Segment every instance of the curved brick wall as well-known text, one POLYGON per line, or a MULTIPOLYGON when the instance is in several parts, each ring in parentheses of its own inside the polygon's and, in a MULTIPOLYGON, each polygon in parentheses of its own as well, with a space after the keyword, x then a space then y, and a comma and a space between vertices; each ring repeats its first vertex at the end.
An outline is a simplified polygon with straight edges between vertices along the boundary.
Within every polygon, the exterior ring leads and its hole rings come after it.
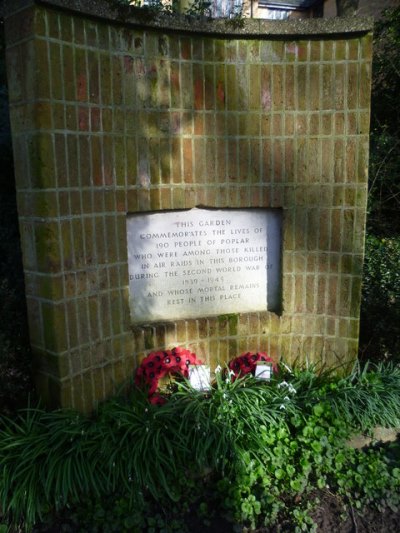
POLYGON ((159 30, 160 21, 122 20, 102 2, 30 2, 11 2, 6 23, 10 101, 27 302, 38 386, 46 403, 90 410, 98 401, 113 393, 150 349, 180 344, 190 348, 213 365, 246 350, 265 349, 277 358, 307 357, 330 364, 355 357, 357 350, 366 204, 371 61, 370 21, 303 21, 296 23, 249 21, 241 29, 217 22, 191 32, 187 22, 159 30), (279 316, 272 313, 242 314, 131 327, 129 316, 126 217, 128 213, 197 207, 279 207, 283 209, 283 313, 279 316))

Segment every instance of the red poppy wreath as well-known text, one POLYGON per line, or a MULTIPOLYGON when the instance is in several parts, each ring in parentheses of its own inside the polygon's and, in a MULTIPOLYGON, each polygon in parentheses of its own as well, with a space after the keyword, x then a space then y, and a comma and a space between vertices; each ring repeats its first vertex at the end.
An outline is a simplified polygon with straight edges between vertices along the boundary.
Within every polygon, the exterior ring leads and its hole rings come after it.
POLYGON ((277 367, 271 358, 266 353, 262 352, 252 353, 253 352, 248 352, 237 357, 230 361, 228 366, 230 370, 233 374, 232 379, 234 380, 240 376, 250 373, 255 373, 255 369, 258 362, 268 362, 272 363, 272 368, 274 372, 277 372, 277 367))
POLYGON ((159 384, 160 379, 169 374, 180 374, 187 378, 189 374, 189 365, 199 365, 203 364, 201 360, 197 359, 196 355, 188 350, 180 347, 176 347, 171 350, 152 352, 144 359, 136 372, 135 383, 140 386, 144 384, 149 387, 148 392, 150 402, 154 404, 163 404, 166 400, 161 395, 156 392, 159 384))

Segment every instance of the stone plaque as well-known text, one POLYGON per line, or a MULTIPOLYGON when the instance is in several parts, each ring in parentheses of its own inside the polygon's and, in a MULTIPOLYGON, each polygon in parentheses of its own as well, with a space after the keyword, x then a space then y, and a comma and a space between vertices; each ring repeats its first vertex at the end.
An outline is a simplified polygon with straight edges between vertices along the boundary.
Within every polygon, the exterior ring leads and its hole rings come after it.
POLYGON ((280 309, 280 267, 281 211, 272 209, 205 209, 195 208, 190 210, 128 215, 127 224, 130 302, 132 318, 135 323, 200 317, 233 313, 240 313, 280 309))

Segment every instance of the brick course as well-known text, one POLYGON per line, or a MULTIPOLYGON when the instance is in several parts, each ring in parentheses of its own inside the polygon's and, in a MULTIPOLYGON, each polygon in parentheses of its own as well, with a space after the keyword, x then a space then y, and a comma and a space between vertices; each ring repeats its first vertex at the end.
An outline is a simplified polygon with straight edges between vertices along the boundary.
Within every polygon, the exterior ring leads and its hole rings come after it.
POLYGON ((55 1, 53 8, 22 1, 20 10, 7 18, 7 57, 17 189, 29 320, 38 387, 46 403, 88 410, 117 389, 148 351, 180 344, 191 349, 215 366, 246 350, 263 350, 291 361, 298 357, 331 364, 356 357, 366 208, 371 60, 371 35, 367 29, 325 33, 309 29, 284 35, 230 36, 175 31, 122 23, 59 10, 55 1), (131 327, 129 319, 126 226, 127 213, 196 207, 278 207, 283 209, 283 314, 254 313, 131 327))

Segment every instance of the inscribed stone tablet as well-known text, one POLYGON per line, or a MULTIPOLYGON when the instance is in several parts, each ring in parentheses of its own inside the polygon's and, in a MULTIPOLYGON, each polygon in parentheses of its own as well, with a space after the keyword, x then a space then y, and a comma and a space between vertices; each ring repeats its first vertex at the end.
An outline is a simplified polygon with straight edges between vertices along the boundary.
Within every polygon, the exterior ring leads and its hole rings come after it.
POLYGON ((129 215, 127 222, 130 301, 133 322, 142 322, 191 318, 222 314, 261 311, 278 306, 280 266, 280 212, 276 210, 248 209, 231 209, 219 210, 194 208, 190 210, 129 215))

